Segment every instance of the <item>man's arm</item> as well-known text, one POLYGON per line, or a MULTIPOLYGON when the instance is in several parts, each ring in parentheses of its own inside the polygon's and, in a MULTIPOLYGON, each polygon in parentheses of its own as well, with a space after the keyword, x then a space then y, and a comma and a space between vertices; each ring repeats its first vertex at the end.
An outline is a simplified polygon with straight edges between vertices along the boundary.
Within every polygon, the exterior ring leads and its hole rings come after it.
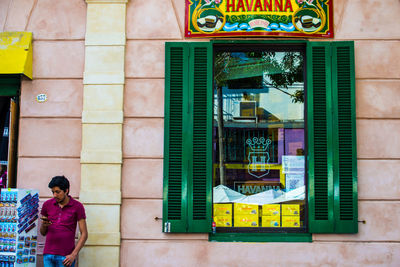
POLYGON ((85 219, 82 219, 78 221, 78 224, 80 232, 80 237, 75 248, 71 254, 67 255, 64 261, 62 262, 67 266, 71 266, 71 265, 75 260, 79 252, 84 245, 88 237, 88 233, 85 219))

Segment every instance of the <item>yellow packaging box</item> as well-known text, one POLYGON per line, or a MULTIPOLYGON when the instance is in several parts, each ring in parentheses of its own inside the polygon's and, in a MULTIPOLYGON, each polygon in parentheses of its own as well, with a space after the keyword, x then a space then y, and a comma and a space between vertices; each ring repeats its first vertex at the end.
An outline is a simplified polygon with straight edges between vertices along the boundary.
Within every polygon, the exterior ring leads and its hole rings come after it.
POLYGON ((214 216, 219 216, 232 215, 232 204, 221 204, 215 203, 214 205, 213 203, 214 212, 214 216))
POLYGON ((262 216, 262 227, 280 227, 281 225, 281 220, 279 215, 277 216, 262 216))
POLYGON ((300 214, 300 205, 298 204, 282 204, 282 215, 285 216, 292 216, 296 215, 299 216, 300 214))
POLYGON ((215 224, 216 222, 216 227, 232 227, 232 216, 230 215, 226 215, 224 216, 215 216, 214 219, 215 224))
POLYGON ((262 216, 278 216, 280 215, 280 211, 281 207, 280 204, 266 204, 262 205, 262 216))
POLYGON ((282 227, 300 227, 300 216, 282 216, 282 227))
POLYGON ((235 213, 234 220, 234 226, 237 227, 258 227, 259 225, 259 216, 257 215, 236 215, 235 213))
POLYGON ((234 203, 234 210, 235 216, 238 215, 258 215, 259 214, 258 209, 259 206, 255 204, 250 204, 234 203))

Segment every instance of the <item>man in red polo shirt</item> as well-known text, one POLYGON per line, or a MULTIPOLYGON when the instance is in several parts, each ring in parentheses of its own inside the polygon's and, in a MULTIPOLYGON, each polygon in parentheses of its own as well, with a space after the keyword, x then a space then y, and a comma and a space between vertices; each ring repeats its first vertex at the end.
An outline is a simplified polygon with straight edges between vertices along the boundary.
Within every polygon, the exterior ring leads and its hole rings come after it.
POLYGON ((42 224, 40 229, 41 235, 46 236, 46 240, 43 255, 44 253, 44 267, 56 267, 69 266, 74 267, 76 258, 80 250, 84 245, 88 236, 85 211, 83 205, 69 195, 69 189, 70 185, 68 179, 63 176, 54 176, 48 185, 53 194, 53 198, 44 202, 41 212, 42 216, 42 224), (75 245, 75 236, 77 223, 81 234, 76 246, 75 245))

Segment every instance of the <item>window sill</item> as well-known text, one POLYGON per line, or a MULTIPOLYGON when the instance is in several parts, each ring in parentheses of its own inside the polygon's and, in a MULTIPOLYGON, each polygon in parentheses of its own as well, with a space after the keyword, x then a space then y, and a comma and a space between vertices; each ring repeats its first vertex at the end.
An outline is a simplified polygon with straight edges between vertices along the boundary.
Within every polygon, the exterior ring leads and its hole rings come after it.
POLYGON ((209 241, 214 242, 312 242, 312 234, 308 233, 214 233, 216 234, 209 233, 209 241))

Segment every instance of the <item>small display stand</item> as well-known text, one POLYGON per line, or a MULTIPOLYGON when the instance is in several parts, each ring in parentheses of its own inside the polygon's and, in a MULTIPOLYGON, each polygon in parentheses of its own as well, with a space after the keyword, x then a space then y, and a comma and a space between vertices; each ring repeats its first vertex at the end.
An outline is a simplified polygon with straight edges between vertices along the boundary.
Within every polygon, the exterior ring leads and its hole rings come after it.
POLYGON ((37 245, 37 236, 39 204, 39 197, 38 190, 24 189, 12 189, 1 189, 0 200, 0 267, 15 267, 19 266, 30 267, 36 267, 37 245))

